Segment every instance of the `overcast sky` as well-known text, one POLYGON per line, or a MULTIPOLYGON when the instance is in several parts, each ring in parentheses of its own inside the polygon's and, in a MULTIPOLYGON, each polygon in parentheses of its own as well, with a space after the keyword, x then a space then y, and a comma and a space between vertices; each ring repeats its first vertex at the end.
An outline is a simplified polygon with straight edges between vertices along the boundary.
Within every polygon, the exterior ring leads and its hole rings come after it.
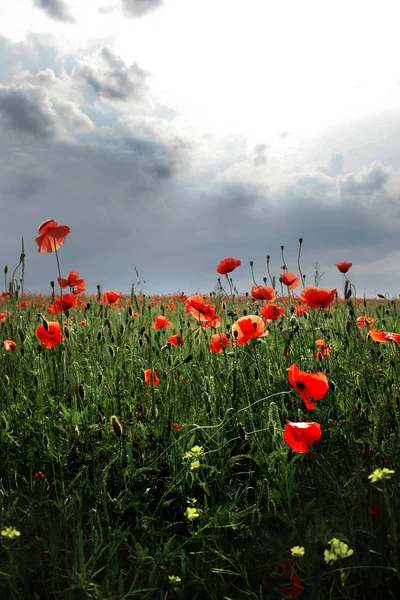
POLYGON ((303 271, 312 285, 316 261, 323 276, 319 286, 343 290, 343 278, 334 265, 340 260, 354 263, 349 275, 359 295, 400 294, 400 39, 398 34, 397 1, 333 0, 101 0, 1 0, 0 5, 0 263, 12 269, 19 260, 22 236, 26 244, 25 290, 48 292, 57 274, 54 254, 38 254, 35 240, 38 226, 50 217, 72 229, 59 253, 63 277, 74 268, 88 283, 89 292, 98 285, 126 293, 137 280, 136 267, 146 293, 214 291, 217 281, 216 264, 228 255, 243 261, 232 277, 240 293, 250 291, 252 284, 249 262, 254 261, 257 284, 266 275, 265 258, 270 254, 272 273, 279 275, 282 262, 279 248, 284 245, 288 270, 297 273, 298 237, 303 237, 303 271))

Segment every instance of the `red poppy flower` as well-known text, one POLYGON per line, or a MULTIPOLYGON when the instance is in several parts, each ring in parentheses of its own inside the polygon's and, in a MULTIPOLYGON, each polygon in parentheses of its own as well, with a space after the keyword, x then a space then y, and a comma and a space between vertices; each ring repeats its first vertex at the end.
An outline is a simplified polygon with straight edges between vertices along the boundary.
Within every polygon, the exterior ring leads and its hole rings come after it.
POLYGON ((84 279, 79 279, 79 272, 74 270, 69 272, 68 279, 61 278, 57 278, 59 285, 63 288, 70 287, 73 294, 78 294, 86 290, 86 283, 84 279))
POLYGON ((277 568, 277 575, 272 576, 269 584, 267 589, 269 588, 273 580, 282 581, 289 580, 290 583, 280 583, 279 588, 280 593, 291 600, 295 600, 302 592, 304 589, 301 582, 294 569, 291 561, 279 561, 277 568))
POLYGON ((59 226, 55 220, 49 219, 40 225, 38 231, 39 236, 35 240, 38 245, 38 252, 43 253, 48 253, 59 249, 64 243, 66 237, 70 232, 70 228, 64 225, 59 226))
POLYGON ((5 350, 10 351, 14 350, 17 348, 17 344, 14 341, 6 339, 3 343, 3 348, 4 346, 5 350))
POLYGON ((244 316, 238 319, 232 326, 232 334, 235 340, 235 344, 240 345, 246 344, 250 340, 262 336, 266 336, 269 332, 265 328, 265 324, 262 318, 253 314, 248 316, 244 316))
POLYGON ((178 346, 182 344, 184 340, 184 337, 180 334, 175 334, 170 336, 168 343, 175 346, 178 346))
POLYGON ((313 422, 309 423, 305 422, 297 422, 297 423, 286 420, 285 428, 283 433, 283 437, 285 441, 295 452, 306 453, 309 451, 308 445, 311 445, 321 437, 321 427, 319 423, 313 422))
POLYGON ((43 324, 38 325, 36 329, 36 336, 47 348, 51 348, 60 343, 60 341, 64 339, 64 337, 61 333, 61 329, 58 322, 47 322, 47 327, 45 328, 43 324))
POLYGON ((206 321, 202 321, 201 325, 203 329, 204 328, 210 327, 216 329, 219 327, 220 327, 221 321, 220 317, 218 316, 214 316, 214 318, 210 320, 206 321))
POLYGON ((110 290, 104 292, 103 300, 103 304, 115 304, 119 299, 121 295, 114 291, 110 290))
POLYGON ((291 273, 282 273, 284 274, 280 274, 280 281, 290 289, 295 289, 299 284, 301 280, 295 274, 291 273))
POLYGON ((178 422, 174 422, 173 426, 176 431, 179 429, 179 424, 178 422))
POLYGON ((262 307, 260 313, 264 316, 265 320, 269 321, 273 321, 277 320, 280 316, 284 315, 285 313, 282 307, 280 307, 274 304, 267 304, 262 307))
POLYGON ((356 323, 357 323, 357 327, 362 328, 366 327, 367 325, 369 326, 373 324, 374 323, 374 319, 365 315, 358 317, 356 323))
POLYGON ((387 510, 385 507, 377 505, 373 505, 371 508, 370 513, 373 517, 380 517, 384 515, 387 511, 387 510))
POLYGON ((300 295, 300 301, 305 303, 309 306, 313 308, 322 308, 327 309, 335 297, 337 290, 331 290, 324 288, 318 288, 314 286, 308 286, 303 289, 300 295))
POLYGON ((160 380, 157 376, 155 369, 153 373, 152 373, 151 369, 145 369, 144 372, 145 383, 149 383, 149 387, 153 387, 153 380, 154 382, 154 388, 158 385, 160 380))
POLYGON ((43 472, 39 471, 34 475, 34 479, 35 477, 36 481, 39 481, 45 478, 45 474, 44 476, 43 472))
POLYGON ((295 313, 296 316, 301 317, 305 314, 304 313, 308 312, 308 310, 307 306, 303 305, 296 305, 294 309, 295 313))
POLYGON ((239 266, 241 265, 241 261, 237 259, 230 257, 224 259, 220 261, 216 269, 218 273, 224 275, 230 272, 231 272, 239 266))
POLYGON ((261 300, 265 300, 270 302, 274 302, 276 298, 276 293, 273 287, 265 286, 253 286, 251 290, 251 296, 256 299, 261 300))
POLYGON ((151 327, 155 329, 161 329, 165 327, 169 327, 172 325, 171 324, 165 316, 161 315, 155 317, 155 322, 151 327))
POLYGON ((331 349, 328 346, 325 340, 321 339, 317 339, 319 340, 316 340, 315 345, 317 346, 318 350, 314 352, 313 356, 315 357, 313 358, 318 358, 319 356, 323 356, 323 357, 331 353, 331 349))
POLYGON ((222 352, 223 348, 227 346, 231 343, 229 339, 225 333, 220 333, 222 334, 213 334, 211 337, 211 344, 208 346, 211 351, 215 353, 219 353, 222 352))
POLYGON ((6 314, 4 312, 0 312, 0 321, 4 321, 6 317, 6 314))
POLYGON ((384 332, 380 331, 377 329, 373 329, 369 330, 368 335, 374 340, 372 341, 381 342, 386 342, 391 340, 394 341, 399 344, 400 342, 400 334, 398 333, 384 332))
POLYGON ((56 312, 60 313, 68 309, 78 307, 78 300, 74 294, 70 293, 63 294, 62 301, 60 296, 57 296, 53 302, 49 302, 47 312, 48 314, 52 314, 56 312))
POLYGON ((352 264, 351 262, 341 261, 343 262, 339 262, 335 265, 341 273, 347 273, 350 268, 351 268, 352 264))
POLYGON ((311 410, 315 408, 314 404, 310 401, 310 398, 315 401, 321 400, 326 394, 328 390, 328 378, 322 373, 309 373, 303 372, 293 363, 288 369, 288 378, 289 382, 299 394, 301 398, 305 403, 306 407, 311 410))
POLYGON ((58 302, 61 306, 62 310, 64 310, 77 307, 78 305, 78 300, 74 294, 70 293, 63 294, 62 298, 62 300, 60 296, 55 299, 56 304, 58 302))
POLYGON ((188 296, 185 306, 185 312, 190 313, 199 321, 211 321, 217 316, 214 311, 214 306, 206 305, 202 296, 198 295, 194 295, 189 297, 188 296))

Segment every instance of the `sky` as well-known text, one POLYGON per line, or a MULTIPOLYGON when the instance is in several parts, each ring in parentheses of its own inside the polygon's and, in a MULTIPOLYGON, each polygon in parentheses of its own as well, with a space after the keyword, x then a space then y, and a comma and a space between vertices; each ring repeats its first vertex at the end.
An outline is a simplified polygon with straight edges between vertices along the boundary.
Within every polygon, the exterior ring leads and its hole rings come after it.
POLYGON ((231 256, 243 262, 231 275, 238 292, 249 292, 254 283, 249 264, 253 260, 256 283, 262 285, 269 254, 271 274, 282 273, 281 245, 289 271, 297 273, 298 238, 303 238, 301 265, 308 285, 314 284, 316 266, 322 276, 318 286, 343 290, 344 278, 334 265, 341 260, 354 263, 348 275, 358 295, 400 294, 400 41, 395 0, 376 2, 337 0, 124 0, 22 0, 0 3, 0 262, 12 271, 19 261, 22 237, 25 245, 25 290, 47 292, 58 274, 54 253, 38 254, 35 239, 39 225, 50 218, 72 229, 59 253, 62 276, 76 269, 94 293, 97 285, 128 294, 133 283, 145 293, 208 293, 216 289, 218 261, 231 256))

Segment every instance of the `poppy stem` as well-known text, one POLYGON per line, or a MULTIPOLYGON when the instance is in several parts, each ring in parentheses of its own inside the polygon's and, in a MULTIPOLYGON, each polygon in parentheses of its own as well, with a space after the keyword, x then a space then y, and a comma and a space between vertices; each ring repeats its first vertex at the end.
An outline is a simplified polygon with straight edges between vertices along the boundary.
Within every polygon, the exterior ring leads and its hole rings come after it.
POLYGON ((298 261, 298 265, 299 271, 301 278, 303 289, 305 285, 305 278, 302 273, 301 269, 300 260, 302 245, 303 239, 301 238, 299 238, 299 242, 298 261))
MULTIPOLYGON (((55 239, 54 241, 54 245, 55 253, 57 264, 58 272, 60 280, 62 278, 61 273, 59 260, 55 239)), ((61 308, 62 306, 62 287, 60 284, 60 298, 61 308)))

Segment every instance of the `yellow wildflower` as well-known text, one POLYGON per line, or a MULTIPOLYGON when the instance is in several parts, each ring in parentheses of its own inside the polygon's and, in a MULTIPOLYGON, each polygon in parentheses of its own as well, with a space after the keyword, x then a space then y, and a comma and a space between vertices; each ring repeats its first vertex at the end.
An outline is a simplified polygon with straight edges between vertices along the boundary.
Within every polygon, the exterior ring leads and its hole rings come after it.
POLYGON ((190 463, 190 469, 192 470, 196 469, 200 467, 200 461, 198 460, 196 460, 190 463))
POLYGON ((293 546, 295 547, 291 548, 291 553, 293 557, 303 557, 305 553, 305 548, 300 546, 293 546))
POLYGON ((177 576, 171 575, 170 574, 168 578, 170 583, 179 584, 181 582, 181 578, 177 576))
POLYGON ((329 541, 331 548, 324 551, 324 559, 326 563, 334 562, 339 559, 343 559, 349 557, 354 553, 354 549, 349 549, 348 544, 345 543, 336 538, 334 538, 329 541))
POLYGON ((18 537, 21 535, 19 531, 14 527, 9 527, 11 526, 7 527, 1 531, 1 536, 12 539, 13 538, 18 537))
POLYGON ((395 471, 390 469, 385 468, 381 469, 378 468, 371 474, 368 477, 371 483, 375 483, 382 480, 390 479, 391 475, 395 473, 395 471))
POLYGON ((194 458, 198 458, 203 455, 203 447, 197 445, 193 447, 192 448, 189 452, 185 453, 183 457, 185 460, 189 460, 194 458))
POLYGON ((185 514, 186 518, 190 521, 192 521, 200 516, 200 515, 199 511, 195 508, 191 507, 188 507, 185 512, 185 514))

